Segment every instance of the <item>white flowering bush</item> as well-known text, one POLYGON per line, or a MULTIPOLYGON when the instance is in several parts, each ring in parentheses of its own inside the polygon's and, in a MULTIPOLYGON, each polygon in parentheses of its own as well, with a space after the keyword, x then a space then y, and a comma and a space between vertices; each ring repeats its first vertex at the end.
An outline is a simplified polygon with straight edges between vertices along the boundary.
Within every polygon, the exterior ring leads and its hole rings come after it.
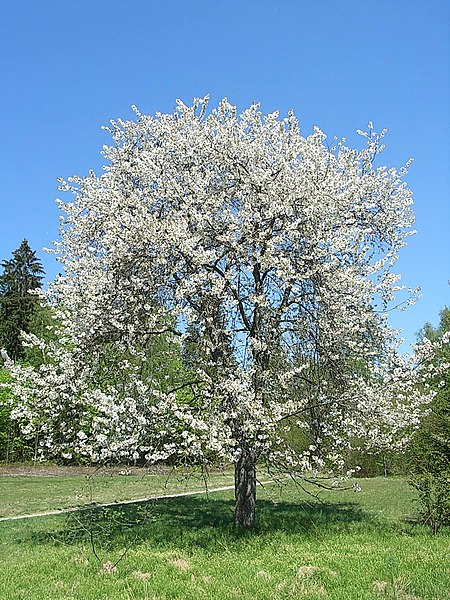
MULTIPOLYGON (((142 115, 136 108, 136 121, 113 121, 107 128, 114 143, 103 148, 104 172, 61 181, 61 189, 73 198, 59 202, 63 215, 55 251, 65 273, 52 283, 46 297, 57 316, 59 341, 41 347, 48 358, 38 370, 11 367, 22 402, 19 411, 32 428, 39 428, 44 446, 50 452, 105 459, 182 460, 207 463, 212 457, 236 463, 236 522, 247 527, 254 523, 256 460, 294 472, 334 472, 343 466, 342 451, 354 436, 374 443, 402 444, 402 434, 418 417, 422 400, 395 354, 395 341, 382 312, 392 301, 410 301, 411 295, 392 268, 413 227, 412 194, 403 180, 407 170, 375 166, 385 133, 361 132, 363 149, 349 148, 344 139, 329 146, 324 133, 317 127, 307 138, 301 135, 296 115, 261 114, 258 103, 239 114, 226 99, 209 112, 206 97, 187 106, 180 102, 173 114, 142 115), (182 347, 191 330, 197 331, 196 358, 188 372, 167 382, 147 368, 147 349, 159 335, 182 347), (308 429, 308 447, 294 450, 286 443, 285 428, 308 429), (114 360, 105 360, 105 347, 114 360)), ((29 344, 40 345, 40 340, 27 338, 29 344)))
POLYGON ((424 328, 419 341, 415 348, 417 359, 417 367, 422 373, 423 387, 434 395, 428 411, 412 438, 409 455, 410 461, 410 484, 418 491, 419 513, 419 521, 428 524, 435 535, 443 525, 450 524, 450 309, 447 307, 442 310, 439 326, 435 329, 428 323, 424 328))

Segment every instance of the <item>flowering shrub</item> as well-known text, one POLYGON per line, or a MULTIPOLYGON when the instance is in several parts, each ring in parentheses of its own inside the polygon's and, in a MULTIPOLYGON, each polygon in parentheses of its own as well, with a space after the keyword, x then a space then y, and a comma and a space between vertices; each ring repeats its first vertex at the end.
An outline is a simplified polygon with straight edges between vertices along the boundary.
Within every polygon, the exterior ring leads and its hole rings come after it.
POLYGON ((419 492, 419 519, 430 526, 434 534, 443 526, 450 523, 450 343, 450 309, 444 308, 441 313, 441 319, 438 327, 434 328, 430 325, 426 325, 422 333, 422 338, 415 348, 418 359, 418 368, 423 371, 423 384, 428 389, 433 390, 434 396, 429 412, 423 419, 412 439, 410 452, 411 472, 410 484, 419 492))

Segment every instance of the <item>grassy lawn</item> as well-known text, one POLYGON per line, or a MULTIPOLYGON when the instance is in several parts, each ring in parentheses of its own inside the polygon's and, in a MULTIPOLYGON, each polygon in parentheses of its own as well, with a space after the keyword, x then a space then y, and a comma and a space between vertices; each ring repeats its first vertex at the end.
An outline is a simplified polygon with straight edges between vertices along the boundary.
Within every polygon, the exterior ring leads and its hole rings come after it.
MULTIPOLYGON (((90 475, 60 476, 0 476, 0 518, 76 507, 91 503, 109 503, 198 490, 205 487, 204 480, 198 472, 189 477, 176 471, 165 474, 109 475, 99 470, 90 475)), ((213 472, 209 474, 208 487, 212 488, 221 487, 234 484, 232 472, 213 472)))
POLYGON ((449 527, 434 537, 425 528, 409 524, 407 518, 414 513, 413 493, 403 479, 359 480, 363 492, 338 491, 321 494, 321 502, 313 499, 291 483, 280 490, 273 486, 259 492, 257 529, 252 532, 235 532, 232 525, 232 492, 213 493, 208 498, 199 495, 66 515, 0 523, 0 600, 58 600, 233 599, 286 599, 290 598, 344 600, 385 599, 414 600, 449 600, 450 594, 449 527), (116 568, 110 568, 125 552, 116 568), (92 552, 91 537, 98 557, 92 552))

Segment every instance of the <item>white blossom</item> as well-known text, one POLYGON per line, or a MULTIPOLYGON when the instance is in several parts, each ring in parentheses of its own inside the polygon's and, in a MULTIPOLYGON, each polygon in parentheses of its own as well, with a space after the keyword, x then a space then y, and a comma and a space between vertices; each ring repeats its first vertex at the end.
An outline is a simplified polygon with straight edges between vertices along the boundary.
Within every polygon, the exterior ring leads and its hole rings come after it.
POLYGON ((173 114, 144 115, 135 109, 137 121, 112 121, 107 128, 114 142, 101 152, 107 162, 102 173, 60 180, 60 190, 74 194, 72 201, 58 201, 63 215, 55 251, 65 273, 51 284, 46 298, 57 315, 59 343, 45 343, 28 335, 27 342, 40 348, 48 358, 39 370, 12 366, 20 402, 14 412, 45 440, 45 449, 67 455, 86 455, 95 460, 137 458, 156 461, 175 456, 206 462, 208 455, 237 461, 245 446, 277 466, 319 473, 332 465, 343 469, 342 452, 354 437, 401 448, 406 430, 418 420, 424 398, 404 375, 406 366, 390 369, 396 360, 394 335, 379 312, 407 291, 392 268, 413 227, 412 195, 402 178, 406 171, 375 165, 385 131, 377 136, 370 122, 363 149, 348 148, 345 138, 330 149, 320 128, 304 138, 292 111, 283 120, 275 113, 263 116, 255 103, 241 114, 225 99, 208 114, 206 97, 188 106, 179 101, 173 114), (198 328, 203 357, 193 374, 189 399, 147 371, 142 346, 160 331, 167 319, 174 323, 173 342, 191 325, 198 328), (311 432, 312 441, 302 454, 286 445, 287 429, 297 426, 311 432), (105 345, 124 358, 111 380, 101 380, 101 359, 105 345), (334 448, 329 451, 324 440, 332 440, 334 448))

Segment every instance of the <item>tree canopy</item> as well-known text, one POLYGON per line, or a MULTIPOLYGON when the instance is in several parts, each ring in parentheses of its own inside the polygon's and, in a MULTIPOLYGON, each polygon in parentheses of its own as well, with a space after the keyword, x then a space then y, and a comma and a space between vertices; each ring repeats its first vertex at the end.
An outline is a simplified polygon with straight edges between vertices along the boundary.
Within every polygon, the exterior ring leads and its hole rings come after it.
POLYGON ((263 459, 269 467, 301 472, 331 473, 342 466, 341 452, 354 436, 378 441, 384 434, 393 440, 417 415, 419 396, 395 393, 391 366, 397 366, 396 390, 409 383, 395 353, 395 340, 382 311, 404 288, 392 268, 413 229, 412 194, 402 179, 407 170, 375 166, 385 133, 361 132, 363 149, 350 148, 343 139, 330 147, 320 128, 305 138, 292 111, 282 120, 276 112, 263 116, 255 103, 241 114, 226 99, 209 112, 206 98, 187 106, 180 102, 174 114, 143 115, 136 109, 137 121, 114 121, 108 129, 114 142, 102 150, 107 163, 102 174, 61 180, 61 189, 73 193, 74 200, 60 203, 64 216, 55 250, 66 272, 50 286, 48 298, 59 319, 60 343, 46 347, 50 361, 40 369, 38 381, 31 370, 17 375, 18 389, 30 414, 39 398, 46 446, 99 458, 133 456, 148 460, 183 459, 207 463, 210 457, 234 461, 236 472, 236 522, 246 527, 254 524, 256 462, 263 459), (162 334, 173 344, 189 344, 197 348, 188 375, 163 387, 146 367, 145 345, 162 334), (120 353, 120 380, 98 381, 104 346, 120 353), (308 433, 306 446, 297 451, 287 443, 286 431, 293 427, 308 433))

